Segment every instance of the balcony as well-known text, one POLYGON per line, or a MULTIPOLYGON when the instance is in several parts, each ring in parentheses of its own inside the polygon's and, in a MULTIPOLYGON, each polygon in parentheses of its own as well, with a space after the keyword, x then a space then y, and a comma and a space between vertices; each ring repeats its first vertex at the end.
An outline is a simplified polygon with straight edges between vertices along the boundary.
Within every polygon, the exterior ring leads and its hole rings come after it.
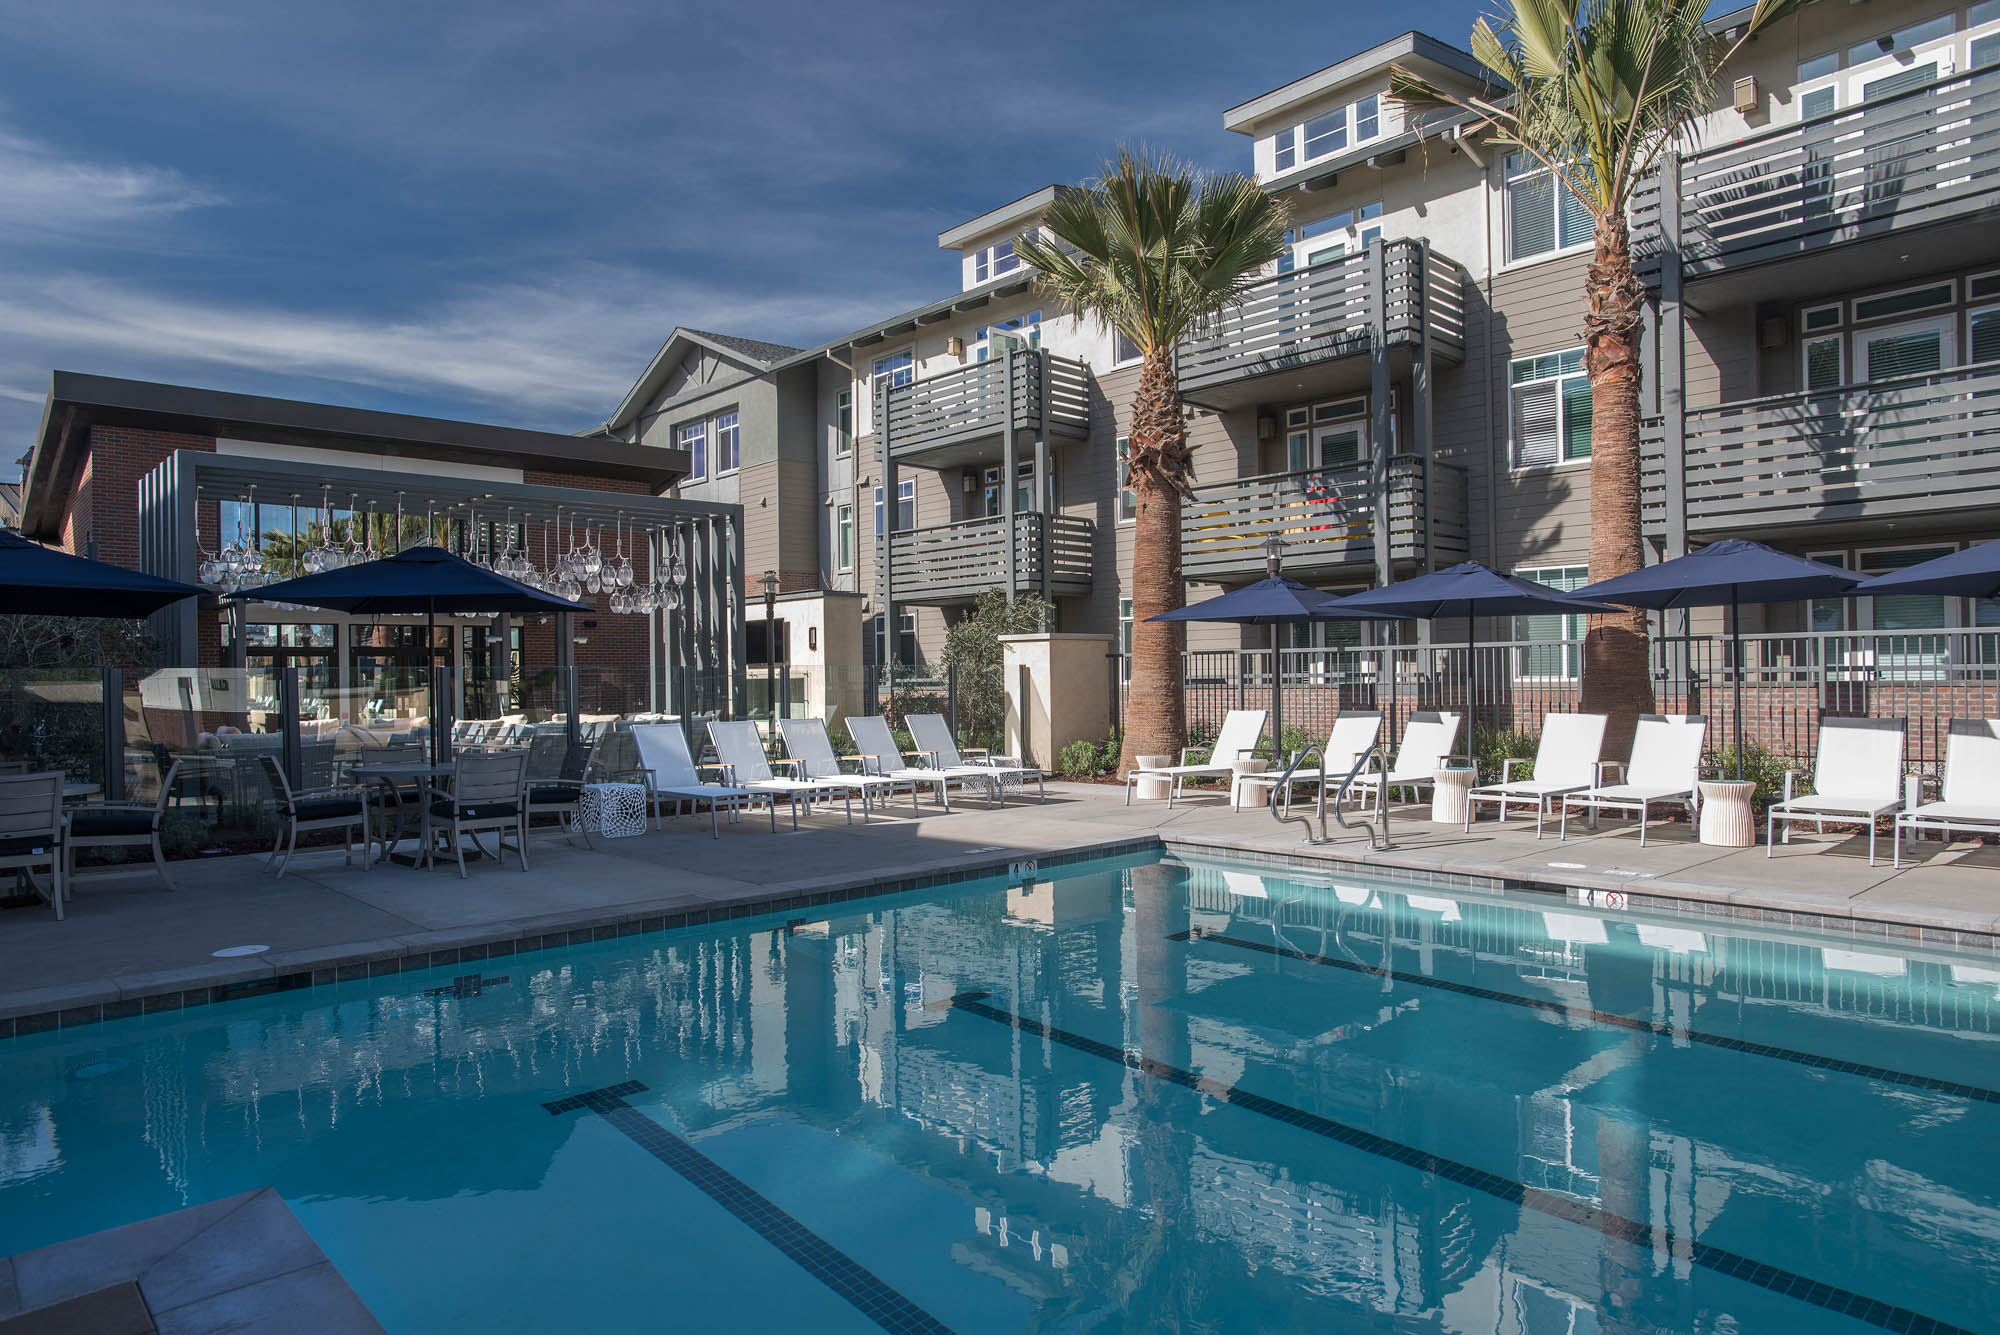
MULTIPOLYGON (((1684 486, 1688 533, 1706 536, 1757 534, 1781 527, 1978 510, 2000 504, 2000 362, 1988 362, 1828 391, 1773 396, 1691 411, 1686 417, 1684 486)), ((1642 507, 1648 530, 1663 532, 1667 517, 1663 421, 1650 418, 1642 427, 1642 507)))
MULTIPOLYGON (((1685 277, 1700 278, 1927 224, 1971 217, 1990 210, 2000 165, 2000 66, 1987 68, 1681 158, 1679 170, 1679 245, 1685 277)), ((1656 278, 1666 246, 1658 177, 1633 202, 1633 246, 1642 274, 1656 278)))
POLYGON ((1084 363, 1036 349, 969 364, 889 391, 887 420, 889 440, 894 456, 932 468, 990 461, 996 457, 999 438, 1011 419, 1016 430, 1045 432, 1050 437, 1085 438, 1089 435, 1090 374, 1084 363))
MULTIPOLYGON (((1005 520, 998 516, 894 533, 891 539, 891 565, 895 602, 940 605, 969 602, 984 590, 1006 586, 1005 520)), ((1044 569, 1048 572, 1050 597, 1087 595, 1091 588, 1095 524, 1076 517, 1016 514, 1015 585, 1020 590, 1040 591, 1044 569)))
MULTIPOLYGON (((1233 408, 1244 395, 1230 390, 1256 378, 1318 366, 1369 353, 1373 337, 1374 249, 1370 249, 1268 279, 1253 286, 1240 301, 1183 342, 1177 360, 1182 394, 1210 406, 1233 408)), ((1395 241, 1380 247, 1384 301, 1380 322, 1385 346, 1416 346, 1428 328, 1433 356, 1455 366, 1464 359, 1464 271, 1458 264, 1411 241, 1395 241)))
MULTIPOLYGON (((1262 577, 1266 568, 1265 541, 1275 533, 1286 541, 1282 562, 1287 575, 1304 578, 1334 574, 1346 569, 1361 578, 1373 575, 1375 507, 1369 464, 1345 468, 1305 471, 1239 479, 1197 488, 1182 510, 1182 560, 1185 577, 1191 582, 1231 582, 1262 577)), ((1432 463, 1433 497, 1426 503, 1423 459, 1406 453, 1388 459, 1389 552, 1392 563, 1444 565, 1468 558, 1465 473, 1458 465, 1432 463)))

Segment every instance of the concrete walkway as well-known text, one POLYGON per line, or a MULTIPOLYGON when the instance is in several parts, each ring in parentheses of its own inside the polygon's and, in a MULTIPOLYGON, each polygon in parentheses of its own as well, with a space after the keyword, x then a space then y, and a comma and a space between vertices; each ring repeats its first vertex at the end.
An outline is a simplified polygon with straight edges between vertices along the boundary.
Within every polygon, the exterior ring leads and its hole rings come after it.
POLYGON ((462 882, 454 869, 342 868, 340 851, 301 853, 283 880, 263 874, 259 858, 234 857, 174 864, 180 891, 169 894, 150 870, 85 870, 63 923, 44 905, 0 911, 0 1037, 214 1000, 658 928, 761 907, 788 908, 849 896, 888 880, 909 884, 1006 870, 1009 860, 1163 843, 1172 851, 1315 859, 1622 895, 1629 907, 1669 907, 1963 950, 1991 951, 2000 928, 2000 848, 1932 843, 1903 871, 1868 866, 1865 836, 1800 833, 1770 861, 1762 849, 1724 850, 1697 845, 1686 825, 1656 826, 1645 849, 1627 825, 1557 843, 1553 834, 1537 843, 1531 821, 1481 822, 1471 835, 1429 823, 1427 805, 1393 811, 1394 850, 1374 853, 1359 833, 1313 848, 1263 810, 1231 811, 1222 796, 1198 795, 1169 810, 1161 802, 1123 806, 1121 788, 1051 783, 1048 801, 910 814, 908 806, 847 826, 835 809, 773 834, 762 816, 748 817, 711 840, 706 818, 669 820, 666 831, 570 848, 554 830, 535 837, 528 870, 479 862, 462 882), (270 949, 247 958, 215 959, 215 950, 254 943, 270 949))

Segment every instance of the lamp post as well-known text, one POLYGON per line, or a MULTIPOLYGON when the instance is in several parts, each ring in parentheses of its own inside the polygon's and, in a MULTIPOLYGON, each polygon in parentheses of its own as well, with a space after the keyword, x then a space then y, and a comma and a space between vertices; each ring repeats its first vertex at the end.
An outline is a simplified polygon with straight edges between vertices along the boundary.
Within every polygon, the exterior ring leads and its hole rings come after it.
MULTIPOLYGON (((1270 627, 1270 644, 1273 677, 1272 704, 1272 729, 1275 764, 1273 769, 1283 770, 1286 762, 1283 726, 1283 689, 1281 627, 1275 620, 1270 627)), ((1281 578, 1282 555, 1286 544, 1281 534, 1273 533, 1262 543, 1266 556, 1267 579, 1281 578)))
POLYGON ((758 581, 763 592, 766 626, 767 707, 771 719, 768 732, 770 741, 775 745, 777 733, 776 646, 775 639, 775 603, 780 581, 774 571, 766 570, 758 581))

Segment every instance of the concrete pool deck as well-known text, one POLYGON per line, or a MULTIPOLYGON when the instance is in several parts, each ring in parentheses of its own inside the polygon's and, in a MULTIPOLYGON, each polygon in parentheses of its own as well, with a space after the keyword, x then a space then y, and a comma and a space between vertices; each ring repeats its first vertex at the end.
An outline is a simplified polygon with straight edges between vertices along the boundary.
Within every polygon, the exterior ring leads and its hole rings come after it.
POLYGON ((1337 843, 1312 847, 1262 809, 1232 812, 1220 794, 1125 806, 1119 787, 1051 782, 1046 803, 1016 800, 1004 808, 901 809, 847 826, 836 809, 774 834, 761 816, 747 818, 709 839, 707 818, 668 820, 666 831, 570 848, 552 828, 531 843, 529 871, 479 862, 462 882, 453 868, 344 868, 339 850, 302 852, 282 880, 261 872, 262 858, 228 857, 172 864, 180 890, 169 894, 150 868, 84 869, 60 924, 45 903, 0 911, 0 1038, 290 988, 467 961, 758 911, 792 909, 921 883, 1005 872, 1012 859, 1076 858, 1123 848, 1154 848, 1442 874, 1473 888, 1534 887, 1618 895, 1629 909, 1677 911, 1991 955, 2000 941, 2000 848, 1928 842, 1902 868, 1868 865, 1864 834, 1799 831, 1777 854, 1699 846, 1686 824, 1655 826, 1644 849, 1629 824, 1535 841, 1532 821, 1482 822, 1471 833, 1429 823, 1427 805, 1392 809, 1393 850, 1371 853, 1365 835, 1345 832, 1337 843), (215 959, 212 951, 250 943, 270 948, 250 957, 215 959))

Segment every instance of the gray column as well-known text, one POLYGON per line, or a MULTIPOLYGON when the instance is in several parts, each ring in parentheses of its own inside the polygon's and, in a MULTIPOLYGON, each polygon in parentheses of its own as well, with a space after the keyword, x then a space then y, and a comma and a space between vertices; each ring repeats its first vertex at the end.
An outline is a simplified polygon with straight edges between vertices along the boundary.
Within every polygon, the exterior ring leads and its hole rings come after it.
POLYGON ((1416 278, 1419 296, 1419 338, 1412 366, 1411 447, 1421 464, 1422 496, 1417 508, 1419 521, 1423 526, 1423 567, 1426 572, 1436 568, 1434 525, 1431 518, 1436 499, 1432 438, 1431 319, 1429 305, 1431 270, 1429 245, 1425 239, 1416 243, 1416 278))
MULTIPOLYGON (((1662 242, 1658 353, 1659 408, 1663 424, 1662 457, 1665 527, 1664 558, 1671 559, 1687 553, 1685 450, 1686 425, 1685 382, 1685 319, 1682 298, 1682 237, 1680 159, 1677 152, 1669 152, 1661 169, 1660 196, 1660 223, 1662 242)), ((1690 614, 1682 608, 1663 617, 1663 628, 1669 636, 1686 636, 1690 614)), ((1669 659, 1675 676, 1685 681, 1685 640, 1669 659)))
POLYGON ((1371 426, 1370 468, 1373 503, 1373 548, 1378 586, 1393 582, 1390 548, 1387 452, 1392 434, 1389 369, 1386 344, 1386 280, 1384 243, 1378 237, 1368 247, 1367 289, 1369 302, 1371 426))
POLYGON ((1018 594, 1017 567, 1017 545, 1015 495, 1017 483, 1018 450, 1016 432, 1021 420, 1016 390, 1017 341, 1009 336, 1003 340, 1002 365, 1006 409, 1002 436, 1001 495, 1003 530, 1003 583, 1008 601, 1012 602, 1018 594))
POLYGON ((878 671, 893 665, 896 645, 896 608, 893 587, 892 549, 896 515, 898 478, 889 429, 889 384, 885 379, 876 389, 874 412, 880 469, 881 515, 878 542, 878 578, 881 634, 876 651, 878 671))
POLYGON ((1050 412, 1049 379, 1049 353, 1044 349, 1033 353, 1036 390, 1036 406, 1035 461, 1031 510, 1038 514, 1037 529, 1039 592, 1045 602, 1052 602, 1053 528, 1056 509, 1050 490, 1050 454, 1048 436, 1048 424, 1050 412))
POLYGON ((730 713, 732 717, 742 717, 747 711, 747 651, 745 621, 744 535, 741 524, 724 520, 718 527, 724 561, 724 590, 729 606, 734 608, 734 616, 725 609, 726 630, 729 636, 729 669, 730 713))

